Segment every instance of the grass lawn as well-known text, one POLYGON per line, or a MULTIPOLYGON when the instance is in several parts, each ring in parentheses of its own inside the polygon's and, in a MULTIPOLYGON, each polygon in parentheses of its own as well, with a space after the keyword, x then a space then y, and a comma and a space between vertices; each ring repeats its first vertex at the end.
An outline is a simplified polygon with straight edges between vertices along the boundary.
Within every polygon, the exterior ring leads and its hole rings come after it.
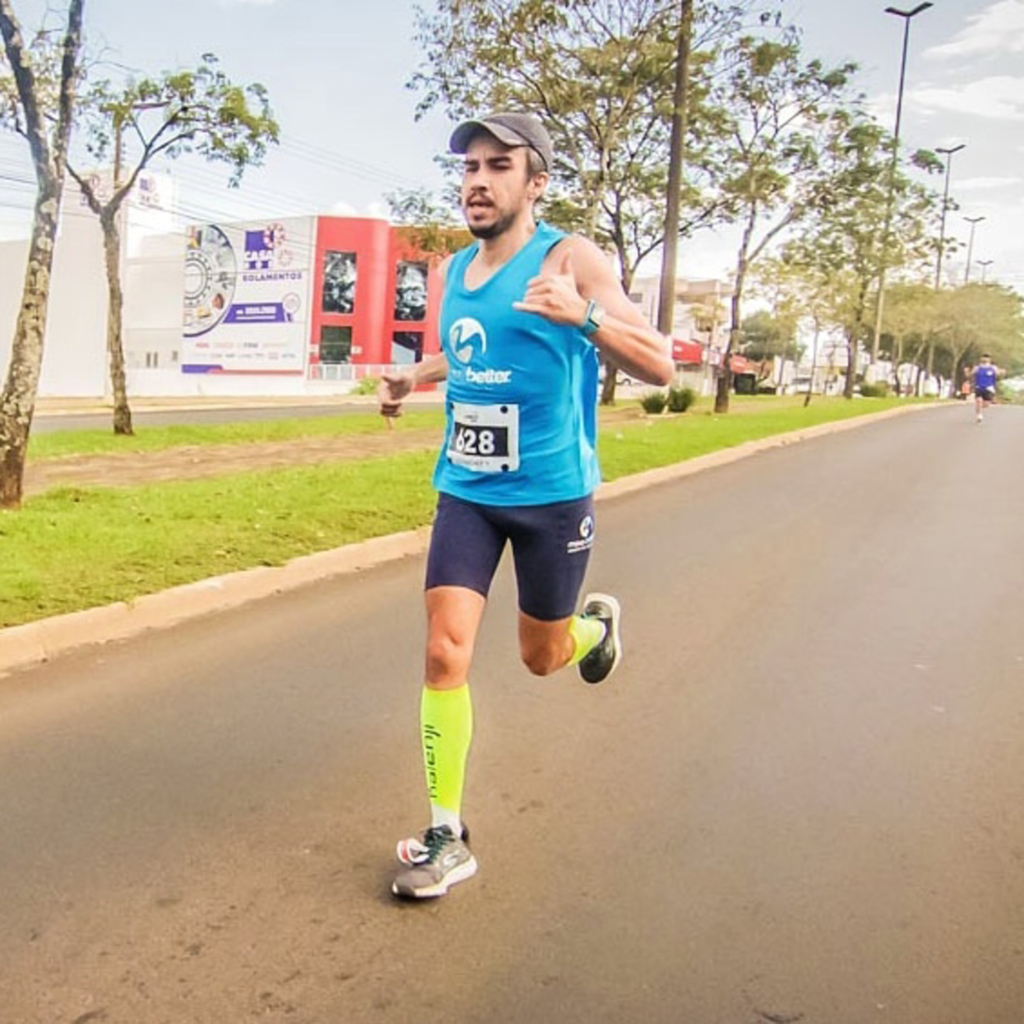
MULTIPOLYGON (((254 566, 280 564, 297 556, 429 523, 435 499, 430 483, 434 453, 416 452, 402 455, 129 488, 58 488, 26 501, 21 510, 0 513, 0 627, 134 597, 171 586, 254 566)), ((800 398, 735 400, 729 416, 715 416, 700 405, 683 416, 610 420, 601 428, 600 455, 607 480, 766 436, 893 407, 899 400, 817 400, 805 411, 800 398)), ((142 429, 133 443, 158 447, 174 444, 225 443, 225 435, 252 440, 319 435, 329 431, 382 430, 378 416, 374 415, 194 428, 142 429)), ((38 447, 51 455, 84 450, 75 444, 95 445, 94 432, 75 432, 75 436, 42 435, 38 447)), ((413 413, 405 423, 423 416, 423 426, 439 425, 441 413, 413 413)))

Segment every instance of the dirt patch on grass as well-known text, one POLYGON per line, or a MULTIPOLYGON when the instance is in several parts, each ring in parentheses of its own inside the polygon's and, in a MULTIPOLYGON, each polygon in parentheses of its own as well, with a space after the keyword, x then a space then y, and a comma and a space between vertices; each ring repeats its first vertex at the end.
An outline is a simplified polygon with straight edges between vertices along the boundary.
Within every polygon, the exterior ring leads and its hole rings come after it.
POLYGON ((301 438, 280 442, 259 442, 239 444, 183 446, 151 453, 68 456, 27 463, 24 484, 25 495, 33 495, 58 486, 130 486, 227 475, 251 471, 292 468, 362 458, 385 457, 402 453, 437 448, 443 433, 437 429, 403 429, 380 434, 301 438))
MULTIPOLYGON (((65 456, 27 462, 23 493, 28 497, 59 486, 79 487, 100 486, 122 487, 228 475, 252 471, 293 468, 356 459, 385 457, 410 452, 437 449, 444 435, 441 428, 404 428, 400 423, 393 429, 382 433, 308 437, 276 442, 252 442, 216 445, 188 445, 147 453, 136 453, 65 456)), ((643 415, 630 405, 601 411, 601 423, 635 421, 643 415)))

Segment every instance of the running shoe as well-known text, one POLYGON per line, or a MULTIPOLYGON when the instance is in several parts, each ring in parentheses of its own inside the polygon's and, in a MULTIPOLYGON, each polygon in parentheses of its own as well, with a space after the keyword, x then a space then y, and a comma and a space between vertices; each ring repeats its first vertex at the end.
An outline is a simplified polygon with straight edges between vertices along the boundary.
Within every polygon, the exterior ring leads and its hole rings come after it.
POLYGON ((415 862, 399 871, 392 885, 393 895, 411 899, 433 898, 445 895, 452 885, 472 877, 477 872, 478 864, 465 842, 455 836, 448 825, 427 828, 420 840, 407 840, 399 845, 399 855, 401 860, 403 845, 409 857, 416 857, 415 862))
POLYGON ((585 599, 582 616, 586 618, 594 618, 604 623, 606 632, 602 641, 583 657, 578 664, 579 674, 585 682, 593 684, 602 682, 614 672, 622 656, 622 647, 620 633, 620 623, 621 611, 618 601, 612 596, 599 593, 590 593, 585 599))
MULTIPOLYGON (((428 848, 420 837, 415 836, 399 841, 396 846, 396 856, 400 863, 411 866, 421 863, 428 852, 428 848)), ((468 827, 462 822, 461 829, 461 839, 464 844, 469 844, 470 834, 468 827)))

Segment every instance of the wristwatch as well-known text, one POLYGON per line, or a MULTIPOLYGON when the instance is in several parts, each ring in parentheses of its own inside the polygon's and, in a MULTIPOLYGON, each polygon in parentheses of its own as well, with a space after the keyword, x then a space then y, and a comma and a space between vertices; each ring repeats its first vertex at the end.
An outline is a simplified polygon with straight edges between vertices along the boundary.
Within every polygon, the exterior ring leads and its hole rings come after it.
POLYGON ((583 321, 580 326, 583 333, 586 337, 590 338, 601 326, 606 314, 605 308, 599 304, 593 298, 588 301, 585 315, 583 321))

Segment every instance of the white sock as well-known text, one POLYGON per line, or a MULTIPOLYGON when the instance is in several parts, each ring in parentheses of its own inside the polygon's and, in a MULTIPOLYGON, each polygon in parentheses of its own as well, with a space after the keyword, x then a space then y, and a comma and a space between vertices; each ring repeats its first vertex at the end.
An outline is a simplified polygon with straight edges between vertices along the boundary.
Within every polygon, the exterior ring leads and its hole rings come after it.
POLYGON ((432 803, 431 805, 432 821, 432 827, 448 826, 456 838, 461 838, 462 834, 462 827, 461 818, 459 814, 451 810, 432 803))

